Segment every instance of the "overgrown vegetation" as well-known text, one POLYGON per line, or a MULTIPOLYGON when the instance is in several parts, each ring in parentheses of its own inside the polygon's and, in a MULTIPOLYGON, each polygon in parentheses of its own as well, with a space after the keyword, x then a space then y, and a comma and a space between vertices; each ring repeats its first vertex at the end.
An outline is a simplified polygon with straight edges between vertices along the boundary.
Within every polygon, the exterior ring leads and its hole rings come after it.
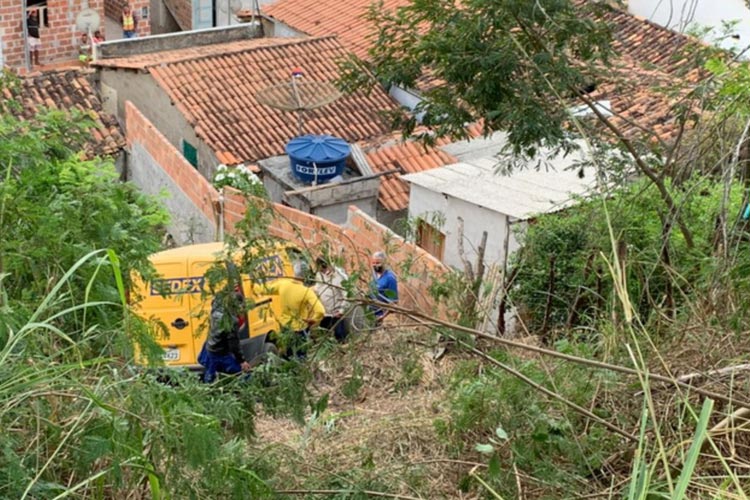
MULTIPOLYGON (((653 325, 664 314, 672 318, 687 304, 699 300, 712 285, 717 263, 711 259, 719 244, 718 221, 724 186, 710 178, 696 178, 672 191, 680 206, 695 241, 694 248, 687 248, 681 234, 672 232, 666 244, 662 236, 662 221, 654 216, 662 202, 648 182, 638 182, 616 192, 605 202, 599 199, 583 201, 576 206, 561 213, 541 216, 520 234, 522 249, 515 256, 512 265, 519 268, 511 291, 512 300, 523 307, 522 315, 533 331, 563 330, 583 326, 595 326, 620 315, 621 308, 610 268, 615 252, 625 273, 627 292, 638 316, 646 323, 653 325), (662 265, 663 253, 668 252, 668 266, 662 265)), ((729 199, 728 212, 738 217, 743 207, 741 189, 735 186, 729 199)), ((740 244, 734 257, 740 260, 747 259, 748 249, 740 244)))
MULTIPOLYGON (((132 272, 152 276, 147 257, 159 248, 167 214, 157 201, 141 195, 134 186, 120 182, 110 159, 85 158, 81 151, 94 123, 82 112, 40 111, 33 121, 21 121, 9 112, 0 116, 0 232, 0 410, 0 497, 5 498, 257 498, 272 496, 268 482, 275 467, 263 456, 248 453, 246 442, 253 434, 256 402, 261 400, 267 412, 293 416, 302 422, 307 404, 307 369, 293 364, 269 366, 249 384, 231 378, 213 386, 201 385, 193 374, 171 373, 169 386, 156 372, 137 371, 133 362, 133 342, 141 343, 142 351, 155 341, 128 311, 125 292, 132 272)), ((8 76, 1 85, 12 93, 16 82, 8 76)), ((14 104, 10 101, 4 103, 8 111, 14 104)))
MULTIPOLYGON (((673 143, 653 139, 653 130, 637 138, 609 128, 609 138, 596 134, 608 120, 578 125, 596 151, 590 157, 608 188, 560 213, 541 216, 528 225, 504 286, 522 321, 513 338, 472 329, 482 315, 477 295, 487 284, 475 277, 453 273, 432 283, 435 311, 413 311, 397 306, 382 330, 361 332, 341 347, 319 335, 305 362, 279 360, 259 367, 250 378, 225 378, 212 385, 199 384, 194 375, 171 373, 167 385, 157 373, 133 370, 131 341, 153 341, 127 310, 124 293, 131 271, 149 274, 146 257, 158 247, 166 218, 158 204, 115 180, 111 162, 79 156, 90 124, 82 114, 40 113, 34 122, 21 122, 8 113, 0 117, 0 229, 0 457, 0 497, 17 498, 344 498, 617 498, 746 498, 750 487, 748 444, 749 400, 747 315, 750 272, 744 214, 748 195, 748 65, 713 59, 706 67, 712 74, 673 108, 681 131, 673 143), (434 314, 443 308, 450 321, 434 314)), ((398 83, 413 84, 426 66, 447 84, 430 92, 423 110, 433 136, 461 134, 466 121, 480 118, 488 131, 509 128, 513 158, 526 160, 541 147, 572 148, 570 100, 609 59, 608 32, 567 1, 467 2, 464 9, 438 2, 417 2, 394 15, 371 13, 382 25, 373 65, 376 76, 398 83), (440 28, 424 31, 424 22, 440 28)), ((263 199, 250 204, 238 238, 229 241, 228 252, 245 251, 240 271, 251 273, 259 256, 247 248, 268 243, 272 212, 263 199)), ((349 269, 351 294, 370 275, 367 265, 349 269)), ((413 273, 408 262, 396 272, 404 279, 413 273)), ((417 123, 409 116, 402 125, 411 132, 417 123)), ((322 244, 312 254, 336 254, 322 244)))

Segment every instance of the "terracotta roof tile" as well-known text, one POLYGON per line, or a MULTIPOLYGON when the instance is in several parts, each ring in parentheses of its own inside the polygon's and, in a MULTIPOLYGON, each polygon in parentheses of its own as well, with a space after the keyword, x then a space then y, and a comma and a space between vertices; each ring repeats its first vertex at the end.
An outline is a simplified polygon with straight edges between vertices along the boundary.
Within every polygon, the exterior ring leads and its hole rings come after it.
MULTIPOLYGON (((133 67, 150 72, 195 129, 197 135, 215 151, 221 151, 225 160, 229 154, 241 162, 252 162, 284 153, 284 144, 297 134, 297 114, 273 109, 257 102, 256 93, 269 86, 289 81, 292 67, 301 66, 305 75, 303 81, 331 81, 338 77, 337 59, 345 55, 345 51, 335 37, 314 38, 254 39, 181 50, 100 61, 101 66, 133 67)), ((371 92, 346 95, 324 107, 304 113, 304 133, 328 133, 352 142, 383 135, 388 129, 386 122, 379 117, 382 110, 395 110, 398 106, 381 88, 371 92)))
MULTIPOLYGON (((337 35, 345 48, 356 55, 363 58, 367 55, 367 51, 371 44, 370 37, 374 30, 374 26, 365 17, 370 7, 374 2, 370 0, 280 0, 272 5, 264 7, 263 12, 268 15, 302 32, 312 36, 337 35)), ((392 10, 410 3, 410 0, 383 0, 381 9, 392 10)))
POLYGON ((11 91, 8 87, 3 90, 4 100, 15 99, 22 107, 17 108, 0 104, 0 111, 13 114, 25 120, 32 120, 42 108, 65 110, 75 109, 86 112, 94 121, 96 127, 90 131, 91 139, 85 146, 85 152, 87 156, 116 154, 123 149, 126 143, 118 122, 114 117, 103 112, 102 104, 88 77, 93 72, 84 70, 68 70, 56 72, 48 72, 21 78, 19 87, 11 91))
MULTIPOLYGON (((413 141, 399 142, 373 147, 365 151, 367 160, 374 172, 378 173, 400 168, 403 174, 414 173, 458 162, 455 157, 439 149, 427 147, 413 141)), ((379 193, 379 201, 387 211, 395 211, 407 209, 409 201, 409 185, 403 181, 400 174, 389 174, 381 178, 381 185, 379 193)))

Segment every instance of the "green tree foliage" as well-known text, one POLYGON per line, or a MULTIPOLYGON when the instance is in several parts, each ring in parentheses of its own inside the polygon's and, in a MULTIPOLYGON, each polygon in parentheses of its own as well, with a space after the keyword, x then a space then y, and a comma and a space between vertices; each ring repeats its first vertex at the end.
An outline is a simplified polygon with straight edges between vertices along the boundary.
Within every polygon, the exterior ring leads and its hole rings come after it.
MULTIPOLYGON (((435 421, 437 432, 461 455, 472 449, 486 456, 488 466, 483 475, 506 499, 519 497, 513 470, 514 464, 521 470, 544 483, 548 498, 567 498, 571 492, 580 492, 580 478, 594 475, 618 444, 618 439, 599 426, 593 425, 583 432, 587 425, 586 420, 541 398, 524 383, 518 379, 492 367, 483 366, 475 361, 467 361, 459 364, 453 372, 448 387, 448 419, 435 421)), ((593 373, 581 367, 554 367, 516 358, 506 352, 494 351, 492 357, 517 368, 526 376, 579 404, 588 404, 598 387, 607 386, 617 378, 601 373, 593 373)), ((588 356, 592 354, 589 346, 561 341, 557 347, 564 353, 588 356)), ((597 408, 599 416, 611 418, 610 408, 597 408)))
MULTIPOLYGON (((560 328, 583 325, 596 325, 601 319, 611 317, 608 313, 617 302, 610 265, 614 265, 613 255, 617 254, 625 268, 629 296, 642 320, 647 321, 652 312, 673 309, 711 283, 715 262, 710 256, 715 253, 719 235, 716 229, 724 187, 719 183, 705 179, 692 181, 678 189, 670 187, 695 237, 697 246, 689 249, 681 234, 672 232, 669 237, 668 266, 664 266, 663 221, 657 216, 661 203, 658 194, 646 181, 635 183, 607 200, 585 201, 561 213, 542 216, 529 225, 522 237, 522 248, 514 257, 514 264, 520 268, 510 295, 514 302, 522 308, 532 328, 541 328, 548 313, 546 328, 560 328), (554 274, 554 284, 550 286, 550 274, 554 274), (681 291, 669 290, 672 283, 681 291)), ((740 190, 735 189, 730 201, 730 213, 739 214, 742 203, 740 190)))
MULTIPOLYGON (((17 304, 38 302, 74 263, 93 250, 107 247, 118 254, 126 282, 131 270, 146 270, 148 256, 159 248, 163 225, 168 221, 168 214, 157 202, 139 193, 132 184, 120 182, 111 159, 84 157, 82 150, 91 133, 94 123, 86 113, 77 111, 42 110, 33 120, 21 120, 8 111, 0 115, 0 225, 0 276, 6 277, 2 282, 4 294, 2 300, 17 304)), ((89 301, 105 300, 119 301, 117 288, 111 272, 101 273, 107 278, 92 281, 90 290, 84 289, 101 265, 108 266, 106 260, 90 260, 76 276, 69 291, 81 300, 85 292, 89 301)), ((13 101, 4 103, 4 110, 12 111, 13 101)), ((13 81, 5 79, 0 86, 12 87, 13 81)))
POLYGON ((533 2, 525 0, 471 0, 464 2, 437 0, 418 0, 393 12, 373 6, 369 17, 378 27, 374 45, 366 61, 350 60, 345 66, 347 73, 346 83, 358 86, 372 73, 380 81, 411 88, 429 87, 422 95, 424 100, 410 117, 397 124, 412 132, 417 123, 416 116, 422 114, 422 123, 438 134, 465 137, 465 123, 481 121, 486 132, 506 130, 514 155, 534 156, 540 146, 572 148, 572 143, 563 125, 570 119, 566 104, 560 101, 575 95, 598 77, 597 64, 608 59, 610 34, 606 26, 593 20, 602 6, 594 2, 579 3, 576 7, 570 0, 545 0, 533 2))
POLYGON ((119 181, 112 160, 86 157, 80 152, 94 122, 83 112, 41 111, 29 122, 14 118, 14 102, 5 101, 0 122, 0 399, 0 498, 271 498, 272 466, 264 455, 250 452, 247 440, 253 436, 255 401, 264 402, 267 412, 305 418, 307 370, 296 362, 268 365, 251 380, 229 377, 213 385, 200 384, 195 374, 171 372, 169 377, 134 370, 131 342, 148 341, 153 344, 152 332, 128 314, 125 291, 131 272, 150 273, 148 256, 159 249, 163 225, 169 220, 160 203, 139 193, 134 186, 119 181))

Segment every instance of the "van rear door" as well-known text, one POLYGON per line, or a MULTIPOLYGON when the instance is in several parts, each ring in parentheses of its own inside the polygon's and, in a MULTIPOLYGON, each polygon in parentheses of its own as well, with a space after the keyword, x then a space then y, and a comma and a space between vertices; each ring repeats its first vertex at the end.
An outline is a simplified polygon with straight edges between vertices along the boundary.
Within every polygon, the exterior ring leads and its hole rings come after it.
POLYGON ((196 364, 193 329, 196 321, 190 316, 194 296, 200 297, 203 277, 189 274, 184 257, 173 257, 153 262, 160 274, 158 278, 152 280, 142 292, 144 296, 137 308, 137 312, 146 319, 160 323, 155 330, 157 343, 165 349, 163 357, 166 364, 172 366, 191 366, 196 364))

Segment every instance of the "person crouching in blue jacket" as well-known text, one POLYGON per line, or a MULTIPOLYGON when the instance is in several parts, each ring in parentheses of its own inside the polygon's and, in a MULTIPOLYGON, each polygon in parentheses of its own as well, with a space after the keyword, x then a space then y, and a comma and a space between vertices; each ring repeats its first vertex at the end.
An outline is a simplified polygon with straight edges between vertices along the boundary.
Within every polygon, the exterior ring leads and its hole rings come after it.
POLYGON ((199 363, 205 367, 202 380, 207 383, 213 382, 218 372, 230 374, 250 371, 250 364, 244 359, 240 345, 240 323, 237 315, 242 312, 244 300, 240 293, 228 289, 216 295, 212 301, 209 323, 209 333, 198 359, 199 363))

